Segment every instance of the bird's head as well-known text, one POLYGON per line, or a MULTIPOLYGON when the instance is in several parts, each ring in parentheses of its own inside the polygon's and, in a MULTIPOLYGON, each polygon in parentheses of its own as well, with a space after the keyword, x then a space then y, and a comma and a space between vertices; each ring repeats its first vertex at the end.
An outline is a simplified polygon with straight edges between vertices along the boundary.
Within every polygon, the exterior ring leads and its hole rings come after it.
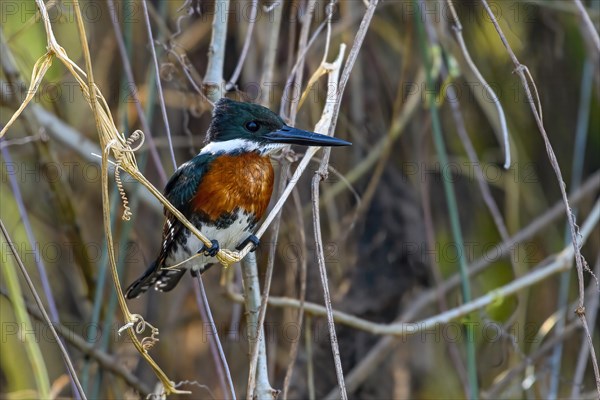
POLYGON ((221 98, 215 105, 210 126, 207 135, 207 144, 203 151, 218 152, 257 151, 263 154, 270 154, 289 144, 294 144, 308 146, 346 146, 352 143, 343 140, 287 126, 279 116, 267 108, 256 104, 235 101, 227 98, 221 98))

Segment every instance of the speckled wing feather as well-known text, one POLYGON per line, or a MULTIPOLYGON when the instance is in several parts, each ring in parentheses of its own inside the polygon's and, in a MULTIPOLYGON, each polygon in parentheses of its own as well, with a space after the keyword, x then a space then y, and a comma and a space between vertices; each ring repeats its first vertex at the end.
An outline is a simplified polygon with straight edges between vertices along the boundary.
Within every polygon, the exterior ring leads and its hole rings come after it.
MULTIPOLYGON (((164 210, 165 220, 163 227, 162 244, 158 257, 149 267, 143 275, 129 286, 126 293, 127 299, 135 298, 155 285, 160 291, 168 291, 174 288, 185 272, 185 269, 166 269, 164 264, 179 236, 186 230, 183 224, 165 208, 164 210)), ((190 201, 195 195, 201 178, 208 168, 213 156, 208 153, 196 156, 179 167, 172 176, 165 187, 164 196, 187 218, 191 216, 190 201)))

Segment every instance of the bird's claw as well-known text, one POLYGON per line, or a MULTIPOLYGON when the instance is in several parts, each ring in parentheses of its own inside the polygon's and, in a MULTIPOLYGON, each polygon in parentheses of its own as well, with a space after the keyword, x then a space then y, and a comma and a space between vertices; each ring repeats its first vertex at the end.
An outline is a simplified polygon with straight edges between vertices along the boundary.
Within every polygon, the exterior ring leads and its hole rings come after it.
POLYGON ((248 243, 252 243, 253 245, 250 251, 253 252, 256 250, 260 242, 259 238, 258 238, 254 235, 250 235, 249 237, 244 240, 241 244, 236 247, 236 250, 240 251, 245 248, 248 243))
POLYGON ((196 253, 200 254, 201 253, 209 257, 215 257, 219 251, 220 250, 220 246, 217 240, 211 240, 211 247, 207 249, 206 245, 202 245, 204 246, 196 253))

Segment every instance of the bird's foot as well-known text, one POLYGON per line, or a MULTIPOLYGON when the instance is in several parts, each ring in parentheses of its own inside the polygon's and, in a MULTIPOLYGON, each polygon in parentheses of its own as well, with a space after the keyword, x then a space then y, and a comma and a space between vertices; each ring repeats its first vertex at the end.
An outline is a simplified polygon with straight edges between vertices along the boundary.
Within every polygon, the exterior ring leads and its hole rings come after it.
POLYGON ((239 251, 246 247, 247 243, 251 243, 254 245, 253 246, 250 251, 253 252, 256 250, 260 242, 260 240, 254 235, 250 235, 249 237, 244 240, 241 244, 236 247, 237 248, 235 249, 239 251))
POLYGON ((204 246, 196 253, 200 254, 201 253, 205 255, 205 256, 214 257, 216 256, 220 249, 220 246, 217 240, 211 240, 211 247, 207 249, 206 245, 202 245, 204 246))

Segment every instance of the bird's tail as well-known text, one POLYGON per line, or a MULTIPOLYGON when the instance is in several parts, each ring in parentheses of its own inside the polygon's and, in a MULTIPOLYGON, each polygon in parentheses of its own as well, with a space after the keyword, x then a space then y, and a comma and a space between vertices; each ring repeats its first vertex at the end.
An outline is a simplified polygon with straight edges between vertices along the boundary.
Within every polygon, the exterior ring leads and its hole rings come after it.
POLYGON ((127 299, 137 298, 141 294, 145 292, 154 285, 158 291, 170 291, 175 287, 187 269, 164 269, 157 266, 156 262, 153 262, 142 276, 130 285, 127 290, 125 295, 127 299))

